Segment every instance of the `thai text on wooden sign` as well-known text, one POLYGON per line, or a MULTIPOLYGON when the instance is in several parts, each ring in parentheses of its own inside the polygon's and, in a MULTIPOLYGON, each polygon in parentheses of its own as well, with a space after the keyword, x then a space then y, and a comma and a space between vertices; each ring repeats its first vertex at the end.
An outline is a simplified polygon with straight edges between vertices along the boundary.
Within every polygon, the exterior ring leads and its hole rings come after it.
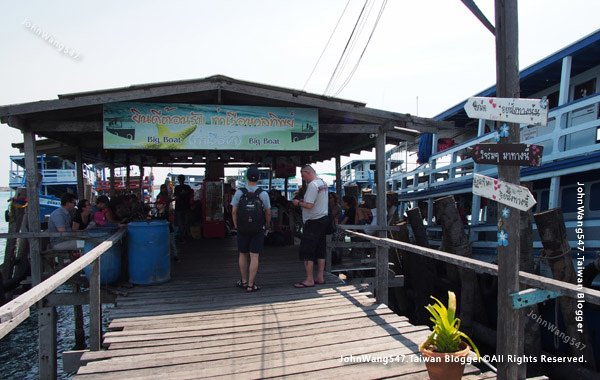
POLYGON ((479 97, 472 97, 467 100, 464 108, 468 116, 472 118, 528 124, 529 125, 539 125, 546 126, 548 117, 548 105, 547 100, 533 99, 507 98, 479 97))
POLYGON ((473 194, 477 195, 496 201, 500 203, 523 211, 527 211, 537 203, 535 199, 528 188, 506 182, 479 174, 473 174, 473 186, 472 190, 473 194))
POLYGON ((265 150, 288 151, 319 151, 319 125, 318 110, 313 108, 267 107, 223 105, 210 105, 159 103, 143 103, 123 102, 105 104, 103 111, 103 145, 105 149, 183 150, 265 150))
POLYGON ((543 150, 543 146, 539 145, 519 144, 478 144, 474 146, 472 151, 473 159, 476 163, 483 164, 509 165, 514 166, 540 166, 543 150))

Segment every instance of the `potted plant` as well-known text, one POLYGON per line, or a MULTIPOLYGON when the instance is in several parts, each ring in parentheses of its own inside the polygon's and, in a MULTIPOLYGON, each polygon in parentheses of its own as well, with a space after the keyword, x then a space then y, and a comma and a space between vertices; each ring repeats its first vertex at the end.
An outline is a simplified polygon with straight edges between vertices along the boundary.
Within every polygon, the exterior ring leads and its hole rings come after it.
POLYGON ((464 333, 459 330, 460 326, 460 319, 456 317, 456 297, 454 292, 448 291, 448 307, 431 295, 431 297, 437 303, 425 307, 431 315, 430 319, 433 323, 433 331, 426 340, 419 346, 419 350, 425 358, 427 369, 431 380, 436 380, 440 379, 447 380, 460 379, 464 371, 467 357, 472 347, 478 358, 480 357, 478 349, 471 339, 464 333))

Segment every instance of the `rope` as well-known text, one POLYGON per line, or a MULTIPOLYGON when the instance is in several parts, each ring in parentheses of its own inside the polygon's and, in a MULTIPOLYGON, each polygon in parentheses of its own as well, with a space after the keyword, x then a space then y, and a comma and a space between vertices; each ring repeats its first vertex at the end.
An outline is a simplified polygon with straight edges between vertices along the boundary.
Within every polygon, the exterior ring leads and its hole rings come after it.
POLYGON ((547 250, 542 249, 541 252, 540 260, 545 260, 547 261, 561 258, 566 256, 570 254, 570 250, 566 250, 566 251, 559 255, 553 256, 551 257, 546 255, 547 250))

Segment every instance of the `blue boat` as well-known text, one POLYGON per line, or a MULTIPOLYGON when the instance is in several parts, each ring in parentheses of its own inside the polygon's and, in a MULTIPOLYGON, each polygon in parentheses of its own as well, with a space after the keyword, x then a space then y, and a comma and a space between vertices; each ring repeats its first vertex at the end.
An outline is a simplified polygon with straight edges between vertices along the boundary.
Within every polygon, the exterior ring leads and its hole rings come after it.
MULTIPOLYGON (((39 190, 40 212, 41 222, 44 222, 47 216, 60 207, 60 197, 65 193, 70 193, 77 194, 77 181, 76 166, 74 162, 57 156, 39 155, 37 159, 39 169, 42 176, 42 182, 39 190)), ((12 155, 10 158, 9 185, 11 192, 11 196, 18 193, 20 189, 24 189, 26 185, 26 180, 24 155, 12 155)), ((84 184, 88 184, 92 186, 95 182, 95 174, 93 166, 89 165, 84 165, 84 184)))

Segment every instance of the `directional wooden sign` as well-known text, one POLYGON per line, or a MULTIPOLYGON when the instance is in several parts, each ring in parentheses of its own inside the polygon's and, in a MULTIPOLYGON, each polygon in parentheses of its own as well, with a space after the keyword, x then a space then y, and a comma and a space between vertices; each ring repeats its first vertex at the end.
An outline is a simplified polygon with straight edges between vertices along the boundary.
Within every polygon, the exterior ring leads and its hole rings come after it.
POLYGON ((476 163, 483 164, 507 165, 514 166, 540 166, 544 146, 539 145, 517 144, 478 144, 473 146, 472 153, 473 159, 476 163))
POLYGON ((478 174, 474 174, 472 193, 498 202, 503 204, 523 211, 527 211, 537 203, 528 188, 498 180, 493 178, 478 174))
POLYGON ((533 99, 507 98, 477 97, 472 97, 467 100, 464 108, 468 116, 472 118, 520 123, 531 125, 539 125, 546 126, 548 117, 548 105, 547 100, 533 99))

